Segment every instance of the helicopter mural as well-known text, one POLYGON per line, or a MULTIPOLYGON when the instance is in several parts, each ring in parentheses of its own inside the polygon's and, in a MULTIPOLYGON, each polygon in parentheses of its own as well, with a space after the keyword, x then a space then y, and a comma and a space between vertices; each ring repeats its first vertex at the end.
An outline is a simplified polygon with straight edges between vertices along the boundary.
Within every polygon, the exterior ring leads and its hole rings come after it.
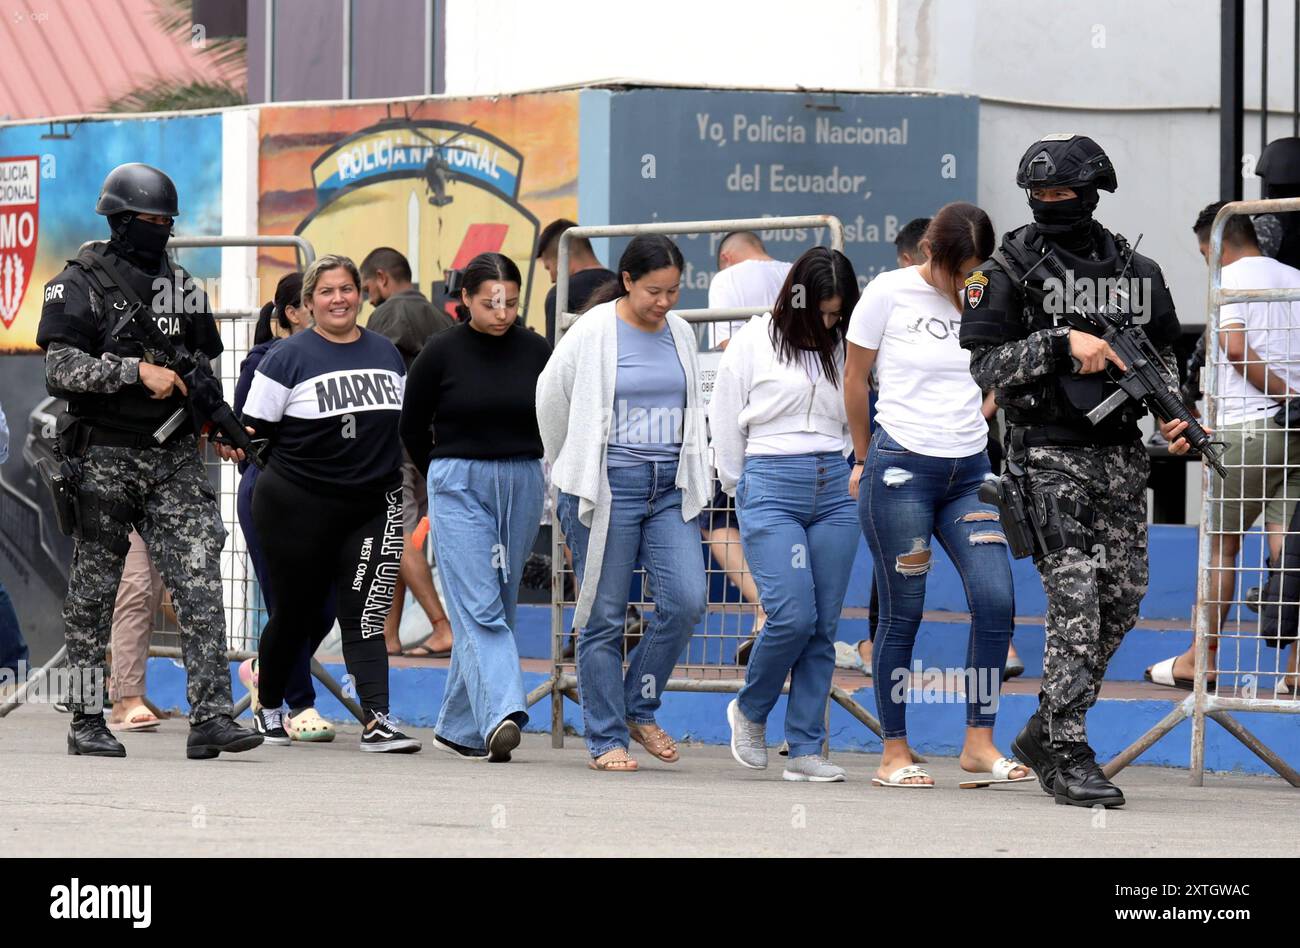
POLYGON ((361 259, 376 246, 392 246, 402 251, 410 261, 414 283, 436 303, 451 309, 453 304, 444 299, 444 271, 463 267, 473 256, 486 251, 502 252, 517 262, 531 286, 538 221, 518 200, 524 156, 502 140, 470 123, 388 117, 335 143, 311 164, 318 206, 302 220, 295 231, 319 247, 361 259))

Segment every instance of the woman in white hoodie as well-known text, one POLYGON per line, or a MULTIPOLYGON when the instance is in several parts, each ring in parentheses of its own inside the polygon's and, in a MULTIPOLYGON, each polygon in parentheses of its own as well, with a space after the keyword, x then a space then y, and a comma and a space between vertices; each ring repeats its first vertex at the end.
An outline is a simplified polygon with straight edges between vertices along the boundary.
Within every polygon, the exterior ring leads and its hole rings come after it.
POLYGON ((758 770, 767 767, 766 721, 789 675, 790 685, 784 725, 790 755, 782 777, 794 781, 835 782, 844 780, 844 771, 820 756, 826 733, 824 713, 835 664, 834 640, 858 542, 857 508, 849 492, 848 429, 842 388, 845 322, 858 300, 858 284, 850 261, 842 254, 820 246, 805 253, 792 268, 771 313, 753 319, 733 337, 722 358, 709 411, 715 461, 723 490, 735 496, 743 546, 768 619, 751 652, 743 688, 728 708, 733 757, 744 766, 758 770))
POLYGON ((658 759, 671 764, 679 758, 675 743, 655 722, 664 687, 680 654, 705 611, 707 590, 697 517, 708 500, 712 482, 699 389, 695 334, 689 324, 671 312, 679 293, 684 258, 668 237, 644 235, 633 238, 619 261, 619 276, 562 338, 538 381, 536 401, 540 434, 559 494, 557 511, 580 585, 574 625, 578 629, 577 664, 585 734, 593 769, 620 772, 636 771, 638 763, 628 755, 629 740, 636 740, 658 759), (628 587, 639 559, 645 566, 655 593, 653 620, 623 666, 622 646, 628 587))

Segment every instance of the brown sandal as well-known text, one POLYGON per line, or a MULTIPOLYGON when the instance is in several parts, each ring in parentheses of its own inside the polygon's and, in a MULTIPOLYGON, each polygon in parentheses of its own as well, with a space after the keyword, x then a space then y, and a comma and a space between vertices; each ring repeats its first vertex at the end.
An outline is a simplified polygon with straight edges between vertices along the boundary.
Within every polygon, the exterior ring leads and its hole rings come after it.
POLYGON ((589 761, 589 768, 597 771, 620 772, 635 772, 638 768, 636 760, 630 756, 624 748, 615 748, 598 757, 589 761))
POLYGON ((639 724, 628 722, 628 727, 631 738, 641 745, 656 758, 666 763, 676 763, 679 759, 676 743, 665 731, 656 724, 639 724))

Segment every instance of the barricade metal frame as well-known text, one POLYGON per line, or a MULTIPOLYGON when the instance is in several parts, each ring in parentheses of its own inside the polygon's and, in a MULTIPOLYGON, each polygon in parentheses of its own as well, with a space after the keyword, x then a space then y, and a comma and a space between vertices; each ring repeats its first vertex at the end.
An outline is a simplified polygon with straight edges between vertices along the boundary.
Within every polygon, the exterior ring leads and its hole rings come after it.
MULTIPOLYGON (((228 591, 224 611, 227 618, 227 661, 241 661, 257 655, 249 646, 249 613, 261 611, 247 605, 249 564, 236 517, 225 517, 226 504, 233 508, 234 498, 230 491, 219 491, 219 500, 223 508, 223 521, 229 536, 221 555, 227 568, 223 569, 222 586, 228 591), (243 633, 237 635, 230 620, 237 614, 242 615, 243 633), (236 603, 236 592, 242 593, 243 605, 236 603), (238 639, 244 647, 233 644, 238 639)), ((317 259, 314 249, 307 239, 294 235, 247 235, 243 236, 177 236, 168 241, 168 249, 289 248, 296 250, 304 269, 317 259)), ((67 649, 63 645, 42 668, 31 670, 24 685, 0 705, 0 719, 24 703, 31 688, 53 670, 67 664, 67 649)), ((312 675, 360 721, 364 721, 363 710, 313 656, 311 663, 312 675)), ((232 396, 240 359, 246 353, 237 345, 218 360, 221 381, 228 397, 232 396)), ((223 308, 215 313, 219 323, 247 323, 256 318, 256 311, 223 308)), ((183 651, 175 646, 150 643, 149 656, 179 660, 183 651)), ((237 717, 250 706, 250 696, 245 695, 233 705, 233 714, 237 717)), ((179 630, 155 626, 153 634, 175 635, 179 630)), ((159 718, 165 715, 146 698, 145 702, 159 718)), ((85 249, 91 242, 85 242, 80 249, 85 249)))
MULTIPOLYGON (((1300 774, 1229 713, 1259 711, 1300 714, 1300 698, 1257 698, 1255 689, 1261 678, 1276 677, 1280 669, 1254 668, 1217 668, 1215 682, 1208 682, 1210 639, 1243 640, 1252 634, 1239 618, 1231 632, 1225 621, 1216 636, 1210 634, 1210 609, 1226 606, 1246 607, 1245 591, 1236 588, 1236 578, 1254 569, 1240 565, 1246 554, 1244 543, 1233 568, 1235 594, 1231 600, 1221 600, 1212 595, 1210 574, 1213 537, 1229 530, 1211 530, 1207 521, 1213 503, 1223 500, 1214 496, 1217 476, 1206 466, 1202 480, 1202 516, 1199 530, 1197 600, 1194 624, 1195 667, 1193 692, 1147 732, 1103 767, 1107 777, 1116 774, 1187 718, 1191 718, 1190 784, 1203 787, 1204 775, 1206 718, 1214 720, 1287 781, 1300 788, 1300 774), (1224 685, 1231 681, 1231 690, 1225 693, 1224 685)), ((1221 306, 1235 303, 1300 301, 1300 287, 1277 289, 1224 289, 1222 283, 1223 235, 1228 219, 1235 215, 1256 215, 1300 211, 1300 198, 1228 202, 1217 214, 1210 234, 1206 361, 1202 387, 1206 398, 1207 416, 1213 422, 1219 391, 1220 368, 1227 364, 1217 357, 1221 306)), ((1286 467, 1300 466, 1300 460, 1286 459, 1286 467)), ((1279 665, 1285 644, 1277 648, 1279 665)), ((1237 658, 1239 663, 1243 652, 1238 641, 1237 658)), ((1284 429, 1278 428, 1278 437, 1285 437, 1284 429)), ((1295 642, 1295 635, 1282 637, 1295 642)), ((1239 524, 1243 531, 1251 524, 1239 524)))
MULTIPOLYGON (((576 238, 628 237, 646 234, 677 235, 824 227, 828 229, 832 248, 843 252, 844 234, 842 222, 833 215, 800 216, 573 227, 560 234, 557 259, 556 320, 557 341, 578 316, 569 311, 569 242, 576 238)), ((552 747, 564 747, 563 701, 566 696, 578 704, 576 665, 562 658, 563 642, 568 633, 564 621, 564 606, 573 604, 564 597, 565 576, 564 541, 557 517, 552 516, 551 673, 547 680, 532 691, 525 700, 529 707, 549 696, 551 700, 551 727, 552 747)), ((723 663, 719 646, 719 662, 689 662, 683 667, 699 671, 716 669, 716 677, 673 677, 666 683, 664 691, 720 693, 737 693, 744 684, 744 666, 723 663)), ((745 308, 674 310, 676 314, 694 325, 744 319, 767 311, 771 307, 745 308)), ((826 704, 828 717, 832 699, 878 736, 883 737, 880 722, 840 687, 833 685, 826 704)), ((692 646, 702 639, 706 659, 710 639, 721 642, 733 638, 739 646, 745 636, 739 629, 735 635, 709 635, 706 614, 705 634, 692 636, 692 646)), ((738 609, 730 603, 709 603, 709 613, 744 611, 751 606, 743 602, 738 609)), ((550 507, 554 512, 557 493, 553 486, 550 491, 550 507)), ((917 762, 925 759, 913 754, 917 762)), ((788 693, 788 682, 782 692, 788 693)))

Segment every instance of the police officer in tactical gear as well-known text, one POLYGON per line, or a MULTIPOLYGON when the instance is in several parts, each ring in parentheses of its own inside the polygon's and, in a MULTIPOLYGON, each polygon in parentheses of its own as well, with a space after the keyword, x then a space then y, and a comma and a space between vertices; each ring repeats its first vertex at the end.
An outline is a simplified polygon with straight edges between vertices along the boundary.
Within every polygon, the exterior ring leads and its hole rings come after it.
POLYGON ((95 210, 110 221, 111 239, 91 245, 46 285, 37 341, 45 351, 48 392, 67 399, 69 409, 59 425, 59 444, 74 486, 76 542, 64 612, 66 645, 74 684, 69 754, 125 757, 125 747, 110 733, 94 695, 100 691, 115 599, 132 526, 141 534, 171 594, 180 621, 191 724, 186 756, 202 759, 261 745, 263 736, 233 723, 219 564, 226 533, 197 448, 195 425, 184 398, 185 384, 174 372, 157 363, 161 356, 126 338, 115 338, 112 332, 129 305, 141 301, 163 334, 193 353, 216 359, 223 349, 207 300, 188 274, 164 252, 178 211, 176 186, 162 171, 143 164, 123 164, 106 176, 95 210))
MULTIPOLYGON (((1262 180, 1261 197, 1267 199, 1300 197, 1300 137, 1288 137, 1273 140, 1264 149, 1255 170, 1262 180)), ((1269 255, 1290 266, 1300 268, 1300 212, 1285 212, 1278 214, 1257 215, 1253 220, 1258 233, 1260 246, 1269 255)))
MULTIPOLYGON (((966 280, 960 344, 970 351, 972 376, 983 390, 994 389, 1007 418, 1007 454, 1026 471, 1034 519, 1043 528, 1043 545, 1033 553, 1048 599, 1043 682, 1039 707, 1012 744, 1014 754, 1034 768, 1043 789, 1060 804, 1121 806, 1123 793, 1103 775, 1086 740, 1085 715, 1096 700, 1108 662, 1135 621, 1148 581, 1145 491, 1150 464, 1136 424, 1146 408, 1129 400, 1095 425, 1086 415, 1118 390, 1107 372, 1126 368, 1111 348, 1074 309, 1081 306, 1105 313, 1126 308, 1168 365, 1174 364, 1172 346, 1180 332, 1171 297, 1158 265, 1092 219, 1101 190, 1115 191, 1118 179, 1107 155, 1092 139, 1076 135, 1049 135, 1026 150, 1015 180, 1026 191, 1034 222, 1005 234, 997 252, 966 280), (1122 284, 1100 282, 1123 277, 1122 284)), ((1170 425, 1180 454, 1187 445, 1170 425)))

